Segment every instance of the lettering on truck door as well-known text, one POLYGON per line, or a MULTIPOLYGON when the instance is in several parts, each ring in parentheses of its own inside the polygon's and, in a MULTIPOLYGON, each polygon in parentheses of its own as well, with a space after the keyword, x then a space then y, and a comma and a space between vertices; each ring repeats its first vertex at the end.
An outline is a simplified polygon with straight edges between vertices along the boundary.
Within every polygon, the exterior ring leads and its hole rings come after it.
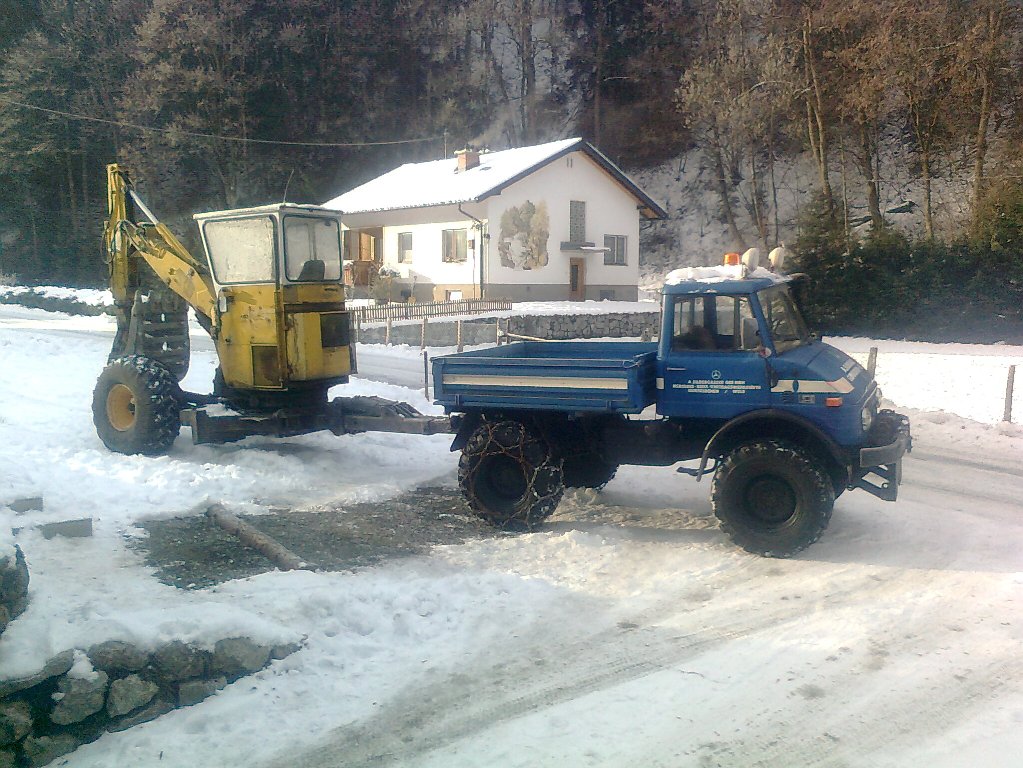
POLYGON ((663 389, 660 412, 666 416, 704 416, 712 418, 728 418, 764 404, 768 398, 766 361, 757 353, 760 346, 759 325, 751 310, 748 297, 713 295, 675 296, 672 306, 672 334, 658 383, 663 389))

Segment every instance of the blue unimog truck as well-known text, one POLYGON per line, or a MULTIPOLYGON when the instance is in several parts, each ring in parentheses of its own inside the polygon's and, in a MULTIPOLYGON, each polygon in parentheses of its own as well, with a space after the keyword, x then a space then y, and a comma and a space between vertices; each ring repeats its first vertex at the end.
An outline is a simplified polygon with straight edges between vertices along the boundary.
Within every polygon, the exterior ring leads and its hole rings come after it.
POLYGON ((457 478, 472 512, 498 526, 532 529, 554 512, 566 487, 603 487, 622 464, 670 467, 687 461, 699 464, 677 469, 697 477, 712 473, 711 501, 722 528, 743 549, 766 556, 787 557, 814 543, 829 523, 835 499, 846 490, 863 489, 884 500, 895 501, 901 477, 901 458, 912 447, 907 417, 879 407, 881 394, 872 376, 850 357, 810 334, 791 292, 791 279, 760 268, 749 273, 740 265, 720 269, 680 270, 669 276, 663 291, 660 337, 658 342, 521 342, 433 359, 435 398, 451 415, 457 433, 451 450, 462 450, 457 478))

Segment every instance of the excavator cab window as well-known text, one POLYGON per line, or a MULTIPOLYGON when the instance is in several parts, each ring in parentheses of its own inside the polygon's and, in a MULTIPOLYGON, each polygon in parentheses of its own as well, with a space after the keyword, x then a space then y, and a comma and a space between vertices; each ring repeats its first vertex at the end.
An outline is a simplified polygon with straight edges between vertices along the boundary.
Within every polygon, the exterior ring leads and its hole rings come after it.
POLYGON ((336 282, 340 280, 341 270, 341 252, 340 229, 337 220, 306 216, 286 215, 284 220, 285 275, 289 282, 336 282))
POLYGON ((275 275, 275 220, 267 215, 257 217, 206 221, 203 228, 212 270, 217 284, 244 284, 273 282, 275 275))

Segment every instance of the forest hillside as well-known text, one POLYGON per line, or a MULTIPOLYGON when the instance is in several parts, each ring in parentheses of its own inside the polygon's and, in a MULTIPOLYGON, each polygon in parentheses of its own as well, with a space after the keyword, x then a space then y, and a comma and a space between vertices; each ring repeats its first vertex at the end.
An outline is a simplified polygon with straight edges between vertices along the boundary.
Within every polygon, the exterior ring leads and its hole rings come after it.
POLYGON ((826 330, 864 330, 901 335, 954 332, 978 340, 1023 334, 1023 126, 1021 64, 1023 29, 1019 0, 586 0, 280 0, 0 0, 0 279, 97 286, 106 278, 98 238, 105 211, 105 163, 117 160, 131 169, 151 207, 188 241, 191 213, 281 200, 321 202, 403 162, 441 158, 466 145, 497 150, 571 136, 585 137, 627 171, 672 213, 669 220, 645 226, 641 246, 645 281, 653 285, 668 268, 717 260, 722 250, 787 243, 819 288, 810 313, 826 330))

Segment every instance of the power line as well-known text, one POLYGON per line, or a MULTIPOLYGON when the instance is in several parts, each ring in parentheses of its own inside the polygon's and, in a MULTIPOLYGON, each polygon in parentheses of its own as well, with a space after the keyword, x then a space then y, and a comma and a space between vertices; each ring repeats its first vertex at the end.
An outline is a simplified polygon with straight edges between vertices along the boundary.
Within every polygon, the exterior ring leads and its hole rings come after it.
POLYGON ((440 140, 444 136, 400 140, 365 142, 316 142, 271 140, 219 135, 172 128, 149 126, 123 121, 107 119, 47 108, 16 101, 0 96, 0 102, 12 106, 82 121, 99 123, 138 131, 158 133, 170 133, 197 138, 210 139, 228 142, 268 145, 331 148, 349 148, 396 145, 427 142, 440 140))

